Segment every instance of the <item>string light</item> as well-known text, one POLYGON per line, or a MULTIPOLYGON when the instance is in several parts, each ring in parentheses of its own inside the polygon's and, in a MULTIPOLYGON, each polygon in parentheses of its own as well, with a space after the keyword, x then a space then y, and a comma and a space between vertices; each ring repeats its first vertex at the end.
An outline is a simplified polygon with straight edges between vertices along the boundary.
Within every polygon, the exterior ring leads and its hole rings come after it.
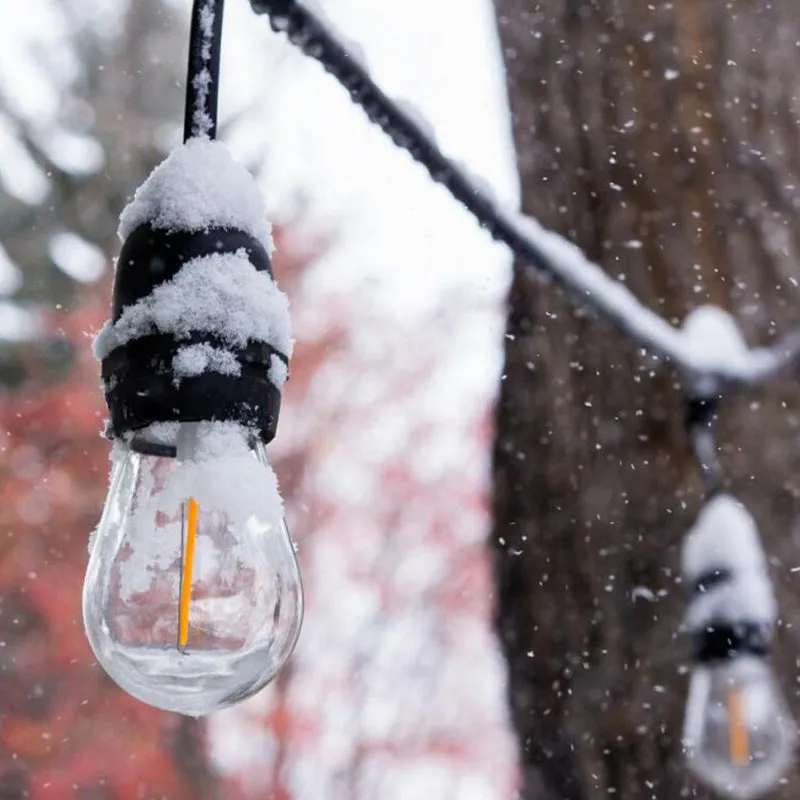
POLYGON ((291 347, 287 300, 272 281, 269 253, 273 245, 263 203, 254 179, 215 140, 223 0, 196 0, 193 12, 185 122, 185 143, 157 167, 122 214, 119 233, 124 242, 116 268, 111 319, 94 341, 111 418, 107 436, 114 440, 110 490, 93 542, 82 596, 86 634, 100 664, 119 685, 142 702, 197 717, 246 699, 270 681, 289 657, 299 634, 303 609, 301 580, 274 475, 264 447, 274 436, 291 347))
POLYGON ((690 770, 703 782, 723 795, 751 799, 767 791, 789 769, 797 739, 796 727, 767 659, 777 611, 755 522, 743 506, 733 498, 719 491, 710 496, 684 543, 682 558, 682 576, 691 593, 685 621, 694 645, 694 663, 686 709, 683 738, 690 770))

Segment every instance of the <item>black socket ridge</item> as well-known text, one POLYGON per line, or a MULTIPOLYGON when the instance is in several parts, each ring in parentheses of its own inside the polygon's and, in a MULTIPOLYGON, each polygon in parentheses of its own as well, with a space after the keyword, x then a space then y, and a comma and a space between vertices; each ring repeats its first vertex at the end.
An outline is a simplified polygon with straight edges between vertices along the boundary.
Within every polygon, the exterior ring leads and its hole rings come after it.
POLYGON ((697 663, 710 663, 730 659, 744 655, 763 657, 769 652, 770 636, 769 626, 751 621, 743 621, 735 623, 722 621, 711 623, 701 630, 693 633, 694 656, 697 663))
MULTIPOLYGON (((251 340, 243 347, 234 347, 225 341, 224 334, 198 331, 179 339, 172 333, 151 333, 116 347, 102 359, 102 378, 111 420, 106 434, 114 439, 157 422, 234 421, 254 430, 263 442, 269 442, 275 435, 280 405, 280 390, 269 380, 268 373, 276 358, 288 365, 288 357, 267 343, 251 340), (232 353, 239 367, 237 375, 205 370, 197 375, 176 377, 174 373, 173 360, 179 349, 188 345, 209 345, 232 353)), ((112 322, 117 322, 125 309, 151 294, 158 286, 170 280, 191 260, 208 255, 243 252, 256 270, 272 274, 268 255, 261 243, 247 233, 233 229, 215 228, 194 232, 171 232, 141 225, 132 232, 125 242, 118 260, 113 293, 112 322)))

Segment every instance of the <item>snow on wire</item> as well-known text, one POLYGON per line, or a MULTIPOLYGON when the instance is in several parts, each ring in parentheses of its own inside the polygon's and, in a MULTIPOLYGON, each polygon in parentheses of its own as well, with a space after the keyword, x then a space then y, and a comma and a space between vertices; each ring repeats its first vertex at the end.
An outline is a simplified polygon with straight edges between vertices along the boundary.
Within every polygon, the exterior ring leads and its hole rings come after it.
POLYGON ((362 58, 334 28, 311 0, 250 0, 254 12, 268 15, 273 29, 287 34, 290 42, 315 59, 338 80, 372 121, 417 161, 463 205, 493 238, 507 245, 522 263, 517 268, 534 270, 553 279, 576 302, 612 322, 627 337, 656 359, 671 362, 684 378, 688 410, 687 425, 705 483, 706 503, 686 539, 683 552, 683 574, 690 584, 716 569, 726 578, 690 601, 684 624, 692 631, 701 631, 710 623, 720 621, 734 625, 750 620, 768 628, 774 623, 777 609, 755 523, 745 508, 731 496, 718 493, 722 483, 712 428, 717 399, 730 386, 760 384, 800 357, 800 331, 791 332, 772 346, 749 349, 733 316, 720 308, 705 305, 691 311, 679 329, 639 301, 629 289, 591 261, 570 241, 542 227, 537 221, 501 207, 488 188, 442 154, 427 123, 407 104, 390 99, 372 80, 362 58))
MULTIPOLYGON (((491 236, 507 245, 517 257, 560 284, 575 301, 607 319, 634 342, 655 357, 672 362, 687 381, 689 393, 713 396, 729 385, 762 383, 800 356, 800 331, 792 332, 773 345, 757 348, 731 346, 719 340, 717 347, 698 347, 704 340, 691 334, 688 325, 680 330, 640 302, 624 285, 610 277, 601 267, 589 261, 578 247, 523 215, 503 209, 485 188, 464 170, 442 154, 428 128, 402 103, 389 98, 372 80, 361 58, 350 52, 350 46, 327 21, 311 0, 250 0, 255 13, 267 14, 274 30, 286 33, 290 42, 315 59, 342 84, 351 97, 388 136, 427 169, 434 181, 442 183, 454 198, 461 202, 491 236)), ((728 316, 728 321, 716 326, 717 333, 735 329, 737 346, 741 338, 732 319, 719 309, 716 316, 728 316)))
POLYGON ((186 89, 186 105, 184 123, 184 141, 197 137, 215 138, 217 122, 217 103, 220 63, 220 51, 224 5, 224 0, 197 0, 194 4, 192 19, 192 29, 190 38, 189 73, 186 89))

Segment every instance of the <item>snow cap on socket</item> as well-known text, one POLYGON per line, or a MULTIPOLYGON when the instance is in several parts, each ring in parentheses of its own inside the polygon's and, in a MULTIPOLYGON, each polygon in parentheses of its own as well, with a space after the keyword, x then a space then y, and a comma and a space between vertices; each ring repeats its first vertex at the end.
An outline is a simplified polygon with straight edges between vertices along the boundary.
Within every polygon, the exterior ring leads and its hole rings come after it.
POLYGON ((292 348, 287 299, 272 280, 269 255, 272 250, 271 234, 261 195, 251 175, 233 160, 221 142, 192 138, 156 168, 121 215, 119 233, 124 242, 116 267, 111 318, 95 339, 95 354, 102 363, 103 384, 111 418, 108 434, 114 439, 158 422, 220 421, 244 424, 266 443, 275 436, 281 392, 292 348))
POLYGON ((777 612, 776 603, 767 571, 767 565, 754 519, 743 505, 730 495, 720 493, 709 498, 686 538, 682 552, 682 574, 691 594, 684 623, 693 636, 697 661, 710 661, 732 657, 741 653, 764 656, 770 644, 777 612))

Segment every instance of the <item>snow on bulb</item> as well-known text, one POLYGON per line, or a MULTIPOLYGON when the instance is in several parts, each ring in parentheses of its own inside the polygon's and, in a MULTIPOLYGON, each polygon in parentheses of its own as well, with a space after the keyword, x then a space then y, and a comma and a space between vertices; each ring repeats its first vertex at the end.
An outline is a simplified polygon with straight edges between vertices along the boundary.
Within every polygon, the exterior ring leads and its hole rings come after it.
POLYGON ((266 459, 264 446, 239 424, 206 422, 157 425, 116 445, 109 496, 92 543, 83 596, 83 612, 87 635, 99 662, 117 684, 139 700, 162 709, 199 717, 251 696, 269 682, 292 653, 302 623, 303 599, 299 570, 286 525, 274 475, 266 459))
POLYGON ((742 656, 697 666, 692 675, 684 729, 684 745, 689 766, 700 780, 723 795, 746 800, 760 796, 774 786, 790 767, 797 739, 796 727, 768 663, 762 656, 742 656))
POLYGON ((302 594, 299 570, 283 518, 283 506, 263 447, 276 436, 281 387, 287 376, 292 344, 288 300, 273 281, 269 257, 272 237, 256 182, 219 142, 200 139, 187 141, 154 170, 122 214, 119 233, 124 242, 117 262, 110 319, 95 341, 110 418, 106 433, 114 442, 111 489, 91 550, 83 600, 87 637, 101 665, 125 691, 154 707, 201 716, 249 697, 271 680, 293 650, 302 621, 302 594))

